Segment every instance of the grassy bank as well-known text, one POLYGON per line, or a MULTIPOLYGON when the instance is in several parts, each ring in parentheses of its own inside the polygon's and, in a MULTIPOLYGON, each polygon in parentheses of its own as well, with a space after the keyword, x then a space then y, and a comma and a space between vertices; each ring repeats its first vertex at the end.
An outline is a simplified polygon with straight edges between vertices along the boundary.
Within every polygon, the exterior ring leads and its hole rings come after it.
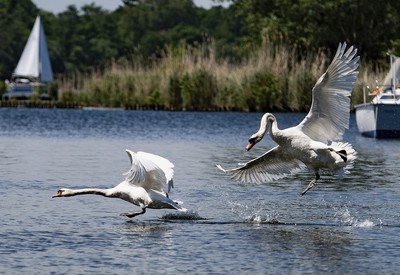
MULTIPOLYGON (((323 74, 334 55, 334 53, 310 52, 297 58, 296 48, 281 43, 273 44, 266 41, 262 47, 256 50, 252 54, 240 62, 229 62, 225 59, 216 59, 214 45, 194 47, 184 47, 167 51, 163 57, 145 65, 140 61, 122 62, 115 62, 108 68, 102 72, 96 72, 86 75, 75 75, 59 80, 59 98, 60 102, 91 106, 135 108, 146 106, 156 109, 179 110, 202 110, 273 111, 305 111, 309 109, 311 102, 311 90, 317 79, 323 74)), ((353 95, 353 103, 360 103, 362 99, 362 85, 375 82, 376 75, 368 67, 361 66, 360 73, 353 95)))

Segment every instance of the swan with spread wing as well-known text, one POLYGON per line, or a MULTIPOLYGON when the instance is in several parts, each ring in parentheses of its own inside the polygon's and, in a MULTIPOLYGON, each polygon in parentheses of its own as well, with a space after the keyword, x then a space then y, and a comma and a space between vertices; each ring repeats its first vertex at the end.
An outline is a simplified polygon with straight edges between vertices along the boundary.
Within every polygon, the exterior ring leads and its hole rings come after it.
POLYGON ((310 111, 299 125, 281 130, 274 115, 270 113, 265 113, 262 118, 259 130, 251 136, 246 149, 250 150, 256 143, 260 142, 267 132, 278 145, 260 156, 244 164, 240 164, 238 168, 230 169, 225 169, 218 165, 220 169, 230 175, 233 179, 243 182, 259 184, 276 180, 299 172, 307 168, 315 173, 315 177, 301 194, 303 195, 314 186, 320 177, 319 170, 325 168, 330 169, 341 175, 349 173, 348 169, 352 167, 356 156, 356 152, 349 143, 337 141, 342 139, 345 129, 349 128, 350 108, 350 96, 358 74, 359 59, 357 55, 357 49, 352 46, 346 50, 346 43, 340 44, 333 59, 327 70, 318 80, 312 90, 312 103, 310 111))
POLYGON ((120 214, 130 218, 146 213, 146 208, 161 209, 165 208, 170 209, 175 209, 181 211, 188 211, 176 202, 170 199, 168 193, 173 186, 173 172, 174 165, 168 160, 157 155, 143 152, 139 152, 135 153, 129 150, 126 150, 131 162, 131 167, 129 171, 124 174, 126 176, 125 180, 113 188, 105 189, 94 188, 74 189, 69 189, 63 188, 59 190, 51 197, 67 197, 79 195, 91 194, 100 195, 111 198, 119 198, 136 205, 143 209, 139 212, 129 212, 120 214), (168 190, 165 193, 164 189, 168 190))

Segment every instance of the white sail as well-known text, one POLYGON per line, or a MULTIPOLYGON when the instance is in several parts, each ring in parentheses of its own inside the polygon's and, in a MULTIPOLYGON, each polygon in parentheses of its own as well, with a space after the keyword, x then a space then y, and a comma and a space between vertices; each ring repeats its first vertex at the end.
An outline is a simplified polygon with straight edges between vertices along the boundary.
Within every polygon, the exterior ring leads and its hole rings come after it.
POLYGON ((17 66, 13 74, 13 78, 22 77, 29 78, 33 78, 39 82, 49 82, 53 80, 53 75, 50 61, 48 53, 47 45, 43 27, 39 15, 36 19, 35 23, 29 37, 17 66))

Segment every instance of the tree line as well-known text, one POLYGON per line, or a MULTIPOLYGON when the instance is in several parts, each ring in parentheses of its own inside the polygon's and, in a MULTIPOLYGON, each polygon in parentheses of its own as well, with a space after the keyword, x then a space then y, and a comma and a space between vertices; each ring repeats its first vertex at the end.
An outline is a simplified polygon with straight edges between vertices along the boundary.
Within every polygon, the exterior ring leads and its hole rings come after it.
POLYGON ((209 10, 195 6, 191 0, 153 0, 121 1, 121 6, 114 11, 107 11, 94 4, 78 7, 71 5, 64 11, 57 14, 38 9, 31 0, 0 0, 0 75, 3 79, 10 76, 18 61, 37 15, 41 16, 44 25, 52 67, 56 74, 83 72, 88 72, 94 69, 101 69, 112 61, 128 61, 134 58, 139 58, 146 62, 151 59, 160 57, 165 47, 176 47, 183 43, 192 44, 201 43, 206 39, 213 37, 221 47, 221 53, 228 55, 236 43, 243 35, 243 26, 238 18, 234 14, 232 9, 225 9, 221 7, 214 7, 209 10))
MULTIPOLYGON (((275 59, 281 45, 285 45, 285 58, 294 59, 288 69, 296 67, 293 62, 306 59, 313 60, 317 54, 334 53, 339 42, 344 41, 357 46, 362 57, 362 63, 375 70, 388 67, 387 50, 400 55, 400 5, 400 1, 393 0, 383 1, 353 0, 230 0, 230 5, 226 8, 220 6, 207 9, 195 6, 192 0, 122 0, 120 7, 113 11, 105 10, 95 4, 78 7, 71 5, 63 12, 56 14, 39 9, 31 0, 0 0, 0 75, 2 79, 9 78, 17 63, 37 15, 41 16, 44 25, 52 67, 58 81, 69 79, 77 89, 80 81, 111 72, 116 65, 120 68, 129 64, 131 73, 139 71, 137 67, 142 66, 146 69, 168 63, 163 59, 176 57, 181 61, 184 52, 187 58, 207 58, 211 62, 217 62, 225 69, 223 63, 239 66, 252 66, 250 60, 266 46, 275 59), (191 49, 196 49, 196 54, 186 55, 191 49)), ((274 70, 263 67, 262 71, 254 72, 254 75, 243 78, 238 90, 247 93, 246 87, 253 85, 254 91, 263 91, 262 81, 256 82, 257 78, 271 78, 277 90, 288 89, 288 84, 279 79, 281 75, 275 75, 274 70)), ((178 78, 187 84, 178 83, 179 89, 191 94, 190 86, 181 74, 178 78)), ((210 74, 204 67, 195 72, 186 69, 187 76, 210 74)), ((155 92, 161 89, 154 87, 148 91, 142 92, 148 98, 153 98, 155 92)), ((304 76, 307 82, 297 86, 308 86, 309 76, 304 76)), ((199 59, 184 64, 198 64, 199 59)), ((210 93, 221 93, 221 91, 211 89, 210 93)), ((206 77, 215 80, 216 76, 211 75, 206 77)), ((239 93, 241 100, 247 96, 239 93)), ((235 82, 231 84, 222 86, 236 86, 235 82)), ((168 90, 169 97, 174 93, 168 90)), ((245 104, 251 104, 251 100, 245 104)))

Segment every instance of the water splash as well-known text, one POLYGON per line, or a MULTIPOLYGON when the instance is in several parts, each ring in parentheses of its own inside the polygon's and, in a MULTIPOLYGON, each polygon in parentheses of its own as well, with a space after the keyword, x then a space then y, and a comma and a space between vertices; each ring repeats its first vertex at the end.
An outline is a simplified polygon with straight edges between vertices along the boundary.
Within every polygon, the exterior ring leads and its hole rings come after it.
MULTIPOLYGON (((344 208, 339 209, 335 209, 335 217, 336 221, 343 225, 358 227, 363 228, 367 228, 372 227, 376 225, 374 222, 367 219, 361 221, 357 218, 352 215, 351 215, 350 211, 346 205, 342 207, 344 208)), ((382 221, 380 219, 379 221, 379 225, 382 225, 382 221)))
POLYGON ((246 205, 236 202, 228 201, 230 202, 228 202, 231 207, 232 212, 239 216, 244 222, 249 223, 254 223, 258 224, 265 223, 279 223, 278 218, 278 213, 274 212, 273 212, 269 214, 262 213, 264 207, 258 203, 254 206, 246 205))
POLYGON ((374 226, 375 224, 371 221, 367 219, 361 222, 358 222, 353 226, 366 228, 374 226))

